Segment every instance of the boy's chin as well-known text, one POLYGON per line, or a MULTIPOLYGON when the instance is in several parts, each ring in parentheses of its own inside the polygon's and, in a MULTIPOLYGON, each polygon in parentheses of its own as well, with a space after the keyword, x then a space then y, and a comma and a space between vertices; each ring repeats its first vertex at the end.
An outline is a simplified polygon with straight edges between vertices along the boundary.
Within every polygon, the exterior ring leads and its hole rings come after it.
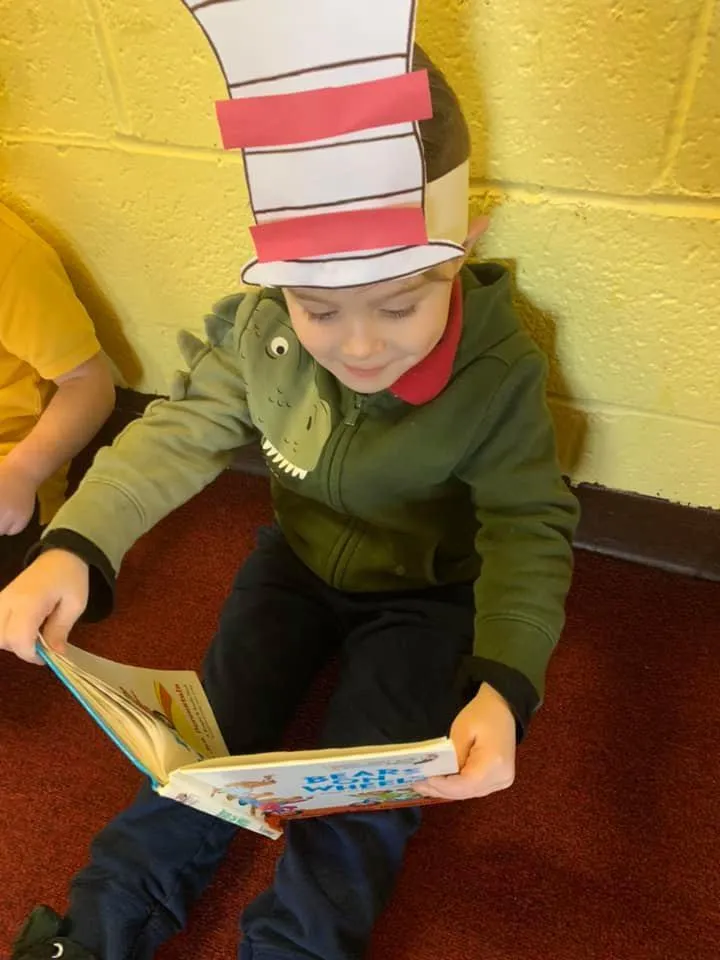
POLYGON ((402 368, 398 374, 396 365, 393 364, 386 369, 371 377, 365 376, 343 368, 333 371, 335 376, 343 385, 359 394, 372 394, 381 392, 390 388, 402 374, 402 368))

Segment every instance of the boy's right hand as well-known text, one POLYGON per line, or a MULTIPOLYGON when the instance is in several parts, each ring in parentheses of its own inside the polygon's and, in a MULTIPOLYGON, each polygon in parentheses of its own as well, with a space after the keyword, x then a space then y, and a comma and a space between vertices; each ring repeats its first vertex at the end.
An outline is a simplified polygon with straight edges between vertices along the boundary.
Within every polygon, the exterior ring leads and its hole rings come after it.
POLYGON ((42 663, 35 650, 38 635, 41 631, 47 646, 62 654, 68 634, 87 606, 89 591, 89 569, 87 564, 74 554, 63 550, 51 549, 41 555, 0 593, 0 648, 14 653, 24 661, 42 663))

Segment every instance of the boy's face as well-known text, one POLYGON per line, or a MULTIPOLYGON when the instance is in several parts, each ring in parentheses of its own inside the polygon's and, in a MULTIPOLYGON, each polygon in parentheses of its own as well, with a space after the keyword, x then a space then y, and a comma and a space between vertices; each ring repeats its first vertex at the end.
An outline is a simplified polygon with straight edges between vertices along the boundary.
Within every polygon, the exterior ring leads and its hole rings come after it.
POLYGON ((460 265, 458 261, 438 267, 430 279, 421 275, 404 279, 339 290, 288 288, 284 291, 293 328, 304 348, 342 383, 358 393, 370 394, 386 389, 429 354, 441 338, 447 324, 453 280, 460 265))
MULTIPOLYGON (((423 275, 341 290, 302 288, 283 288, 293 328, 303 347, 341 382, 358 393, 370 394, 388 389, 405 373, 423 360, 439 342, 447 325, 453 282, 463 263, 463 257, 434 268, 431 279, 423 275)), ((466 242, 468 253, 487 228, 489 219, 480 216, 471 223, 466 242)))

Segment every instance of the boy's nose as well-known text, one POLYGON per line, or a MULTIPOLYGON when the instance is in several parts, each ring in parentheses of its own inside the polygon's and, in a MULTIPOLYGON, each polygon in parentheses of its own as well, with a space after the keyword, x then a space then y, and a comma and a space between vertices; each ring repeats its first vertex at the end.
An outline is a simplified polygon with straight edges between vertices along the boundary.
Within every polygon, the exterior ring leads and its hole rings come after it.
POLYGON ((373 335, 371 331, 358 329, 353 331, 351 335, 344 341, 342 352, 347 359, 360 360, 367 359, 382 352, 383 344, 373 335))

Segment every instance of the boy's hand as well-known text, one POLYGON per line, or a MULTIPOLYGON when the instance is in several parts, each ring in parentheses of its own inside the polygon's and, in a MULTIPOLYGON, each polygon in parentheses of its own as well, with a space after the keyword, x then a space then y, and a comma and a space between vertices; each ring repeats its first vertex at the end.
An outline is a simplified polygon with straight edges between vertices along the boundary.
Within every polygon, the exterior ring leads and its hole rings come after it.
POLYGON ((0 650, 8 650, 27 662, 42 663, 35 650, 38 633, 42 631, 44 640, 53 650, 62 653, 69 632, 87 606, 89 589, 89 569, 85 562, 73 554, 62 550, 49 550, 42 554, 0 594, 0 650))
POLYGON ((416 791, 425 796, 451 800, 459 800, 482 797, 509 787, 514 783, 516 747, 516 725, 514 717, 505 699, 488 684, 483 684, 478 693, 457 716, 449 733, 457 752, 460 774, 430 778, 415 787, 416 791))
POLYGON ((34 481, 19 470, 2 461, 0 465, 0 535, 16 535, 26 528, 34 513, 37 489, 34 481))

